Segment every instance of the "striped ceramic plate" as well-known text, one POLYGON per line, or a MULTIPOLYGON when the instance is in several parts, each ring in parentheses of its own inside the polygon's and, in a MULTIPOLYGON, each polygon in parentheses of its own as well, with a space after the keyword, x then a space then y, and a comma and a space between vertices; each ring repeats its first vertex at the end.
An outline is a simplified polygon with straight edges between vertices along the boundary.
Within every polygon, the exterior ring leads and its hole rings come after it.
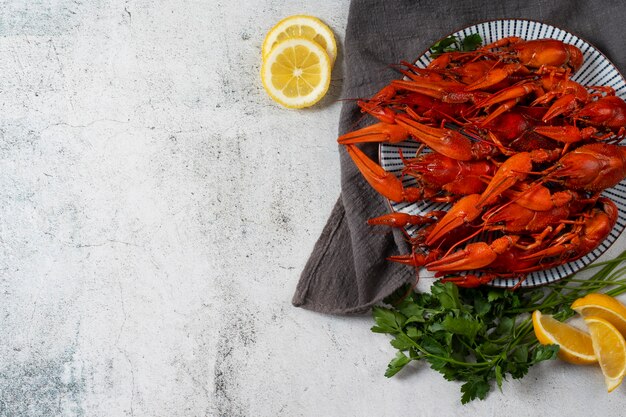
MULTIPOLYGON (((472 33, 479 33, 485 44, 509 36, 517 36, 527 40, 543 38, 551 38, 575 45, 583 51, 584 63, 572 79, 584 85, 610 86, 614 88, 618 96, 626 100, 626 81, 612 63, 601 52, 584 40, 568 32, 550 25, 534 21, 515 19, 489 21, 467 27, 453 34, 462 39, 472 33)), ((593 251, 580 259, 548 270, 530 273, 522 285, 524 287, 533 287, 557 281, 578 271, 598 258, 615 242, 624 229, 626 222, 626 180, 615 187, 602 193, 617 204, 620 210, 618 222, 608 238, 593 251)), ((399 175, 403 165, 397 149, 402 149, 404 155, 411 155, 419 147, 414 143, 404 142, 396 145, 382 144, 380 148, 381 165, 387 170, 399 175)), ((393 210, 414 214, 422 214, 432 210, 446 209, 448 205, 421 201, 417 203, 390 203, 393 210)), ((497 279, 491 283, 497 287, 511 287, 518 282, 512 279, 497 279)), ((415 63, 420 67, 426 67, 431 60, 430 52, 426 52, 415 63)), ((402 180, 406 186, 414 185, 416 180, 406 177, 402 180)), ((414 233, 417 229, 411 228, 408 233, 414 233)))

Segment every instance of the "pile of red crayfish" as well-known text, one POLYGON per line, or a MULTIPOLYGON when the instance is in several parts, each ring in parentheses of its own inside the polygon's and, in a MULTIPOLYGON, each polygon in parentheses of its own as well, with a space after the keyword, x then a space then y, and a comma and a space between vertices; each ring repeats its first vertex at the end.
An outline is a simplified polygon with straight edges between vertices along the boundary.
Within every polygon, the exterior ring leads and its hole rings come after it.
POLYGON ((449 52, 441 54, 424 69, 403 61, 397 68, 404 76, 404 80, 394 80, 371 98, 357 101, 362 111, 378 119, 378 123, 339 137, 338 142, 343 145, 364 177, 377 192, 395 202, 415 202, 421 200, 452 203, 449 211, 432 211, 420 216, 397 212, 368 220, 370 224, 405 228, 413 224, 420 227, 408 240, 413 248, 410 254, 395 256, 389 259, 418 268, 425 267, 443 279, 465 287, 476 287, 500 277, 518 279, 517 287, 530 272, 546 269, 578 259, 595 249, 610 233, 617 220, 618 208, 609 198, 599 196, 602 191, 616 185, 626 177, 626 147, 617 145, 626 132, 626 104, 611 87, 581 85, 570 78, 583 64, 583 53, 575 46, 549 39, 525 41, 515 37, 502 39, 471 52, 449 52), (365 142, 397 143, 408 140, 420 143, 415 155, 400 155, 404 163, 402 175, 415 177, 418 186, 403 187, 403 181, 367 157, 355 144, 365 142))

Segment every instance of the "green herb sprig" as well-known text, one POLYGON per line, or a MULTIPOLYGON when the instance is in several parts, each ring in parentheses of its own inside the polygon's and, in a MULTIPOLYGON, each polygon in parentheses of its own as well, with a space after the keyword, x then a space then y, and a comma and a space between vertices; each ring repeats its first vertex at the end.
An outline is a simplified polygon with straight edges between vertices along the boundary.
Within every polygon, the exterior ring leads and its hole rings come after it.
POLYGON ((430 294, 414 292, 406 285, 384 301, 389 307, 374 307, 373 316, 376 324, 371 331, 392 335, 391 345, 399 351, 389 364, 385 376, 391 377, 412 361, 426 361, 447 380, 463 382, 461 389, 461 402, 466 403, 475 399, 484 399, 495 383, 501 391, 503 381, 509 376, 515 379, 522 378, 531 366, 539 362, 556 358, 559 347, 555 345, 540 345, 535 337, 529 313, 535 310, 554 315, 558 320, 564 320, 574 314, 570 307, 573 301, 592 292, 605 292, 613 297, 626 292, 626 266, 620 266, 626 259, 626 250, 620 256, 610 261, 595 264, 584 269, 600 269, 588 279, 579 279, 577 275, 539 289, 511 291, 491 288, 466 289, 458 287, 451 283, 434 282, 430 294))
POLYGON ((444 38, 433 45, 430 49, 432 58, 435 58, 443 53, 447 52, 462 51, 462 52, 473 51, 482 45, 482 37, 477 33, 469 35, 462 39, 460 39, 454 35, 444 38))

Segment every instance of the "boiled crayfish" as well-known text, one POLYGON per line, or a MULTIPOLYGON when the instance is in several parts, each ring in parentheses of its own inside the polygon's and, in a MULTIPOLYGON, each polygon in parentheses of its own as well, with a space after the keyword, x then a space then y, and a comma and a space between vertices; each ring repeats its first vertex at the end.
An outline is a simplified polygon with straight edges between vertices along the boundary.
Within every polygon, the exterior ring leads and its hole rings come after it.
POLYGON ((418 230, 411 236, 405 232, 412 247, 411 254, 392 256, 390 260, 433 271, 444 280, 466 287, 482 286, 496 278, 518 278, 518 287, 528 273, 554 267, 579 258, 593 250, 608 236, 616 222, 618 211, 614 203, 599 194, 626 178, 626 147, 617 145, 626 132, 626 103, 609 87, 581 85, 570 78, 583 64, 583 54, 577 47, 552 39, 526 41, 519 38, 504 38, 472 52, 449 52, 441 54, 424 69, 403 61, 398 67, 405 79, 393 81, 371 98, 356 101, 361 110, 377 119, 376 124, 342 135, 339 139, 363 176, 378 193, 395 202, 429 201, 451 203, 450 208, 419 215, 393 213, 369 220, 369 224, 405 228, 411 225, 418 230), (400 155, 403 163, 402 176, 414 177, 416 184, 404 187, 403 181, 367 157, 356 144, 367 142, 397 143, 409 140, 420 144, 415 155, 400 155))

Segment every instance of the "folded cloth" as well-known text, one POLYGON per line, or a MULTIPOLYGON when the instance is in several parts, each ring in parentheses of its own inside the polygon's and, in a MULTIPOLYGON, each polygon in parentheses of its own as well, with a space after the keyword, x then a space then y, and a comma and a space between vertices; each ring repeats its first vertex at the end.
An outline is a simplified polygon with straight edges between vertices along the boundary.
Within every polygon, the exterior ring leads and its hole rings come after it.
MULTIPOLYGON (((416 58, 435 42, 444 36, 471 24, 499 18, 522 18, 542 21, 574 33, 599 48, 623 71, 626 66, 622 29, 626 11, 626 6, 619 1, 526 0, 520 1, 467 0, 463 1, 451 0, 424 1, 406 0, 353 0, 350 5, 344 45, 344 96, 350 98, 371 96, 391 80, 400 76, 388 66, 399 61, 416 58)), ((363 313, 403 284, 415 280, 415 274, 411 268, 384 260, 388 256, 410 251, 401 233, 368 226, 366 220, 390 211, 387 202, 366 183, 342 147, 340 147, 341 183, 341 194, 319 239, 302 273, 292 301, 294 305, 319 312, 335 314, 363 313)), ((342 108, 339 126, 339 135, 363 126, 363 117, 354 101, 345 101, 342 108)), ((378 144, 368 144, 361 147, 369 157, 377 160, 378 144)), ((373 122, 369 116, 364 123, 373 122)))

